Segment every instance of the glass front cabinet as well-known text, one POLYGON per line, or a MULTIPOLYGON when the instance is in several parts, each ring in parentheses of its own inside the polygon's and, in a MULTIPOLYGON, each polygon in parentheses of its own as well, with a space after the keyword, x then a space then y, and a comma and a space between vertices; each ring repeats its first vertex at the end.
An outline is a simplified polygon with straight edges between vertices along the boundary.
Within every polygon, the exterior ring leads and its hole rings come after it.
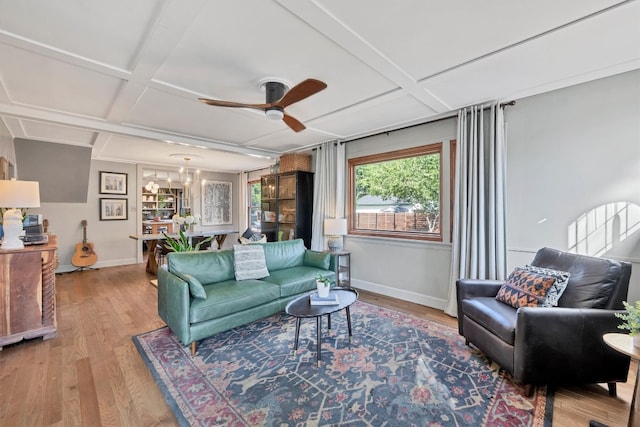
POLYGON ((310 249, 312 229, 313 183, 313 172, 294 171, 276 174, 261 176, 262 209, 261 232, 266 235, 268 241, 281 241, 299 238, 303 239, 306 247, 310 249))

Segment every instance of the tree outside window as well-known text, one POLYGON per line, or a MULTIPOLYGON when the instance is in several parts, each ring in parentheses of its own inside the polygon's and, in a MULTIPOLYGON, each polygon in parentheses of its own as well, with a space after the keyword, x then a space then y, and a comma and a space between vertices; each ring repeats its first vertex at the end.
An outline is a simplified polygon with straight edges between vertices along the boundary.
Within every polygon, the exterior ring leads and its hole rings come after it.
POLYGON ((351 159, 349 165, 351 187, 350 196, 351 215, 350 220, 350 234, 359 234, 441 241, 442 235, 440 227, 441 211, 441 172, 442 144, 438 143, 425 146, 351 159))

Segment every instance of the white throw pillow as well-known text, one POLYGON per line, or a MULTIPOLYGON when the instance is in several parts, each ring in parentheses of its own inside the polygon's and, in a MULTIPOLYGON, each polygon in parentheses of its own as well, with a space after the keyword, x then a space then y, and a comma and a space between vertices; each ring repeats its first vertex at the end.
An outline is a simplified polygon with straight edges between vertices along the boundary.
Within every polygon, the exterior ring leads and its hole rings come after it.
POLYGON ((234 267, 236 280, 260 279, 269 276, 264 253, 264 248, 260 245, 234 245, 234 267))

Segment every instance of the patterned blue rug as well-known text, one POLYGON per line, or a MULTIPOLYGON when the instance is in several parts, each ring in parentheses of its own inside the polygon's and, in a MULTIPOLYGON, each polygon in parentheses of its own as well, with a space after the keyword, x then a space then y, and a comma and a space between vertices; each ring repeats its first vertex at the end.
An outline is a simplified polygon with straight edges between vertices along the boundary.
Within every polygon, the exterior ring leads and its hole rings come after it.
POLYGON ((200 343, 196 357, 191 357, 189 347, 183 347, 167 327, 132 338, 182 426, 428 426, 550 426, 553 406, 552 393, 540 387, 531 398, 524 397, 524 390, 511 382, 507 375, 478 352, 466 345, 455 329, 413 316, 357 301, 352 307, 353 340, 349 342, 344 312, 332 315, 332 331, 329 337, 323 320, 322 365, 317 367, 315 349, 315 319, 303 320, 298 353, 293 355, 295 319, 283 313, 219 334, 200 343))

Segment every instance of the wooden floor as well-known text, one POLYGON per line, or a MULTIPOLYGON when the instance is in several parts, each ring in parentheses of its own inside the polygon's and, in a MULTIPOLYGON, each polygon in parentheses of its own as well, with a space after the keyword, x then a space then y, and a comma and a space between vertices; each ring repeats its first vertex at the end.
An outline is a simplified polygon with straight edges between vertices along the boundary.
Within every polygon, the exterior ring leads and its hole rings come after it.
MULTIPOLYGON (((175 426, 177 422, 131 340, 131 336, 163 326, 156 309, 157 290, 148 282, 155 277, 146 274, 141 264, 67 274, 57 275, 58 338, 46 341, 36 339, 6 346, 0 354, 0 426, 175 426)), ((618 398, 609 397, 606 389, 598 385, 558 389, 556 393, 553 426, 588 426, 589 420, 595 419, 611 426, 625 426, 632 392, 631 382, 618 385, 618 398)), ((456 321, 438 310, 361 291, 361 300, 425 317, 454 327, 456 321)))

